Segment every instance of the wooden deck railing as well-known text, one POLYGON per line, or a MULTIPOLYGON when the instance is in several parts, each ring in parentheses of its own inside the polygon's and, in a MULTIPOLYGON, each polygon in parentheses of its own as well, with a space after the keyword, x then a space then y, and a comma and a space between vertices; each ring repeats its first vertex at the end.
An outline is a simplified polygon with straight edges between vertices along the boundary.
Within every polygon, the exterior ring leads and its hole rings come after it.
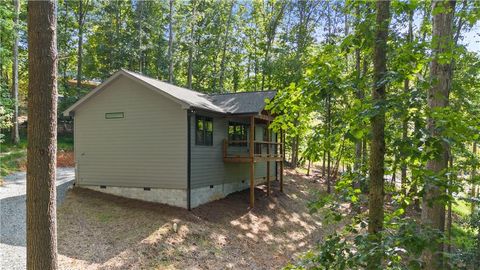
MULTIPOLYGON (((223 144, 223 155, 224 159, 235 159, 233 158, 245 159, 250 157, 250 152, 249 141, 245 140, 230 140, 224 139, 223 144), (238 150, 233 153, 229 150, 233 149, 238 150)), ((283 144, 279 142, 254 141, 254 152, 253 157, 256 158, 276 160, 282 158, 282 148, 283 144)))

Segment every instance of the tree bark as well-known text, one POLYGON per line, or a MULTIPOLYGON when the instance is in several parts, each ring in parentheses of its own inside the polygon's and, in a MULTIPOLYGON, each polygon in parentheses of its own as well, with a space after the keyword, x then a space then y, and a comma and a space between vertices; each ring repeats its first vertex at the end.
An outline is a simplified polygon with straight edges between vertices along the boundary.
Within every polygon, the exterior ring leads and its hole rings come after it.
POLYGON ((138 37, 139 45, 138 43, 139 49, 138 47, 139 53, 139 72, 142 73, 143 71, 145 61, 144 57, 143 44, 143 27, 142 23, 144 18, 143 19, 144 5, 144 0, 139 0, 137 3, 138 23, 138 37))
POLYGON ((291 164, 291 168, 295 168, 298 166, 299 156, 299 142, 300 136, 297 134, 296 136, 292 138, 292 149, 291 164))
POLYGON ((398 164, 398 155, 396 154, 394 154, 394 158, 392 166, 392 175, 391 180, 392 188, 395 189, 396 189, 396 175, 398 164))
MULTIPOLYGON (((355 61, 356 83, 356 98, 361 101, 363 100, 363 92, 360 87, 361 71, 361 57, 360 44, 357 44, 355 51, 355 61)), ((355 154, 354 167, 354 171, 357 175, 356 179, 353 184, 354 188, 360 188, 360 171, 362 160, 362 141, 358 139, 355 143, 355 154)), ((360 20, 360 3, 356 3, 356 9, 355 7, 356 17, 355 22, 358 27, 360 20)), ((359 37, 360 33, 359 34, 357 29, 355 34, 359 37)))
POLYGON ((56 1, 28 1, 28 55, 29 73, 28 98, 28 120, 27 173, 27 196, 26 200, 27 208, 27 269, 57 269, 57 238, 56 215, 56 188, 55 184, 56 176, 57 106, 57 57, 56 28, 57 24, 56 15, 56 1))
MULTIPOLYGON (((474 164, 472 165, 471 178, 471 188, 470 195, 472 200, 471 201, 471 215, 473 216, 475 209, 476 204, 474 200, 475 198, 475 189, 476 185, 475 181, 476 175, 476 165, 474 164)), ((476 157, 477 148, 477 144, 475 141, 473 144, 472 154, 476 157)))
POLYGON ((327 124, 327 141, 328 139, 327 147, 328 145, 327 154, 327 173, 326 177, 327 187, 327 193, 331 193, 331 137, 331 94, 328 94, 327 101, 327 116, 326 120, 327 124))
POLYGON ((85 12, 84 14, 83 0, 80 0, 79 2, 78 21, 78 36, 77 65, 77 96, 80 96, 80 91, 82 84, 82 76, 83 56, 83 39, 84 21, 85 12))
MULTIPOLYGON (((431 111, 442 109, 448 106, 449 98, 449 93, 451 86, 451 61, 440 60, 440 58, 444 58, 446 53, 451 53, 453 15, 455 8, 455 1, 432 1, 432 10, 441 10, 433 16, 432 35, 432 42, 433 46, 432 51, 433 58, 430 67, 431 87, 428 92, 428 106, 431 111)), ((434 183, 429 178, 425 179, 424 195, 422 203, 422 222, 433 229, 443 232, 445 227, 445 204, 438 199, 446 193, 446 189, 434 183)), ((444 173, 447 166, 448 156, 448 146, 445 142, 441 142, 438 156, 434 159, 427 161, 426 169, 430 171, 439 177, 441 181, 446 181, 444 173)), ((440 269, 443 265, 443 243, 434 245, 431 249, 425 250, 422 255, 427 270, 440 269)), ((441 141, 442 135, 435 121, 432 117, 428 117, 427 122, 427 129, 431 137, 441 141)), ((436 242, 432 238, 432 243, 436 242)))
MULTIPOLYGON (((261 91, 265 91, 265 85, 266 77, 270 76, 270 71, 267 72, 267 66, 269 66, 270 58, 270 52, 273 42, 275 38, 278 25, 283 16, 287 3, 288 2, 282 2, 279 10, 277 14, 272 14, 272 20, 270 21, 266 30, 267 39, 266 41, 265 54, 264 58, 263 65, 261 84, 261 91)), ((275 6, 271 8, 275 11, 275 6)))
POLYGON ((12 97, 14 101, 14 107, 13 122, 12 120, 13 125, 11 129, 11 140, 14 145, 18 144, 20 139, 19 136, 19 129, 18 116, 19 112, 18 108, 19 106, 18 91, 18 78, 19 74, 18 69, 18 58, 19 36, 19 22, 20 4, 20 0, 14 0, 14 7, 15 11, 14 20, 14 40, 13 53, 12 76, 12 97))
MULTIPOLYGON (((383 230, 384 210, 384 169, 385 147, 385 109, 384 105, 386 98, 386 86, 384 81, 387 70, 386 64, 387 62, 387 43, 390 14, 389 10, 390 6, 390 1, 384 1, 380 0, 376 2, 377 11, 376 16, 376 28, 374 50, 374 85, 372 91, 372 101, 374 106, 380 106, 379 111, 371 119, 371 128, 372 134, 370 160, 369 205, 369 215, 368 232, 371 239, 375 244, 380 244, 381 240, 381 236, 380 232, 383 230)), ((367 263, 367 269, 379 269, 382 264, 383 251, 375 254, 370 257, 367 263)))
POLYGON ((231 21, 232 20, 234 4, 235 2, 232 0, 231 3, 229 11, 229 15, 228 17, 226 26, 225 31, 224 41, 223 45, 221 61, 220 66, 219 85, 219 89, 220 91, 224 91, 224 81, 225 71, 226 53, 228 44, 231 21))
MULTIPOLYGON (((401 153, 401 192, 406 195, 407 172, 407 165, 405 161, 406 155, 403 150, 401 153)), ((413 41, 413 10, 411 10, 409 14, 409 20, 407 38, 407 42, 410 43, 413 41)), ((408 111, 407 114, 403 120, 402 125, 402 141, 405 143, 408 139, 408 111)), ((410 87, 410 82, 408 78, 404 79, 404 93, 409 97, 410 87)))
MULTIPOLYGON (((67 70, 68 68, 68 60, 64 58, 63 63, 63 65, 62 74, 63 72, 62 83, 65 90, 68 86, 67 70)), ((64 25, 62 26, 63 30, 63 37, 67 37, 68 33, 68 20, 66 19, 64 21, 64 25)), ((64 13, 65 19, 66 17, 67 18, 69 13, 68 8, 68 1, 64 1, 65 8, 64 13)), ((68 46, 69 41, 68 38, 65 38, 63 44, 63 46, 66 52, 68 49, 69 44, 68 46)))
POLYGON ((170 0, 169 3, 169 33, 168 58, 169 62, 168 77, 168 81, 172 84, 174 79, 173 70, 173 37, 173 10, 174 0, 170 0))
POLYGON ((326 151, 324 148, 323 152, 322 165, 322 178, 326 177, 325 176, 326 160, 326 151))
MULTIPOLYGON (((449 200, 448 204, 447 217, 446 231, 447 235, 447 242, 446 249, 445 251, 450 254, 452 251, 451 239, 452 237, 452 200, 449 200)), ((455 177, 453 173, 449 175, 448 196, 452 196, 452 188, 454 180, 455 177)), ((453 170, 453 156, 451 152, 450 151, 449 158, 450 168, 450 172, 454 171, 453 170)), ((445 265, 445 269, 450 269, 450 265, 446 262, 445 265)))
POLYGON ((338 150, 338 154, 336 158, 336 161, 334 167, 333 173, 333 177, 336 177, 338 174, 339 170, 340 162, 343 156, 343 154, 345 147, 345 135, 342 139, 341 143, 338 150))
POLYGON ((190 41, 188 53, 188 58, 187 79, 187 85, 188 89, 192 89, 193 69, 193 51, 195 44, 194 33, 195 35, 196 17, 196 1, 192 0, 191 5, 193 6, 191 23, 190 28, 190 41))
POLYGON ((311 163, 311 159, 308 159, 307 174, 305 175, 310 176, 311 163))

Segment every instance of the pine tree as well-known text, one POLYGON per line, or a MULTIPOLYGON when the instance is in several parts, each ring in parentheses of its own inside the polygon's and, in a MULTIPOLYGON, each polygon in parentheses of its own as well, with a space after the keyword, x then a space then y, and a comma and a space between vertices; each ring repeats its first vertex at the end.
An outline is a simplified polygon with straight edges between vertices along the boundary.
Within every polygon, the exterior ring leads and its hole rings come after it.
POLYGON ((56 1, 28 1, 28 44, 29 48, 28 57, 29 71, 28 100, 28 132, 27 165, 27 269, 57 269, 56 189, 55 181, 56 177, 57 106, 57 82, 56 1))

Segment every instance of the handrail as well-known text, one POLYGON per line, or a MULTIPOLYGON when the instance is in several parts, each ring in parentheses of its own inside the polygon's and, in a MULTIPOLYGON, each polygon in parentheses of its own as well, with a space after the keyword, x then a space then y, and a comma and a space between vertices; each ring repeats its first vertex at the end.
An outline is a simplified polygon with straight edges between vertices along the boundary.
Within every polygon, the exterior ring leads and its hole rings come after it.
MULTIPOLYGON (((259 144, 264 144, 279 145, 283 143, 279 142, 275 142, 261 141, 260 141, 254 141, 254 143, 259 144)), ((233 143, 247 143, 250 141, 246 140, 230 140, 230 141, 226 139, 223 139, 228 143, 226 144, 233 143)))
MULTIPOLYGON (((267 153, 253 153, 253 157, 270 157, 274 158, 278 157, 282 157, 282 152, 278 150, 282 149, 283 143, 279 142, 258 141, 254 141, 255 146, 256 145, 267 145, 267 153), (275 146, 275 150, 270 151, 270 146, 275 146), (280 146, 280 148, 277 148, 277 146, 280 146)), ((230 144, 245 144, 244 148, 249 149, 248 145, 249 141, 245 140, 233 140, 229 141, 228 139, 223 139, 223 157, 226 158, 230 158, 241 157, 245 158, 250 157, 250 153, 234 153, 230 155, 229 154, 228 149, 230 146, 230 144)))

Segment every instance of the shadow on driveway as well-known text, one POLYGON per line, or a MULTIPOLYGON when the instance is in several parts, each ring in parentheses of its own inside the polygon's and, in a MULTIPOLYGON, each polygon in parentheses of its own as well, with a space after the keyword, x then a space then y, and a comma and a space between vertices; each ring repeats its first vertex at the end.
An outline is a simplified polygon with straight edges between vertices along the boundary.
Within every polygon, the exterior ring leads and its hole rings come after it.
MULTIPOLYGON (((19 196, 7 197, 0 200, 0 243, 17 246, 26 246, 26 195, 24 194, 19 196)), ((57 186, 57 205, 63 202, 66 192, 73 184, 73 179, 72 179, 57 186)))

